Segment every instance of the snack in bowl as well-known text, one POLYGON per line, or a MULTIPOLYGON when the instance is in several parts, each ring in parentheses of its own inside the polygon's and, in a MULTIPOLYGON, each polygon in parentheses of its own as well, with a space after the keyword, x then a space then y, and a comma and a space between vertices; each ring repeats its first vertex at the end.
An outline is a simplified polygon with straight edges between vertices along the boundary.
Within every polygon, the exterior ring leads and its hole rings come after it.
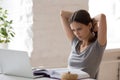
POLYGON ((69 72, 65 73, 63 73, 61 77, 61 80, 77 80, 78 79, 78 75, 77 74, 73 74, 69 72))

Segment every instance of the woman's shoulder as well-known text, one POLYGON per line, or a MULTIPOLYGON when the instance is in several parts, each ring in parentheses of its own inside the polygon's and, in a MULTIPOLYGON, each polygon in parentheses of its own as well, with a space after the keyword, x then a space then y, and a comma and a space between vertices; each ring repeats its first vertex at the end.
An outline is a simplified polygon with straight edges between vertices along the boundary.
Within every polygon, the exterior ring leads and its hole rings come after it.
POLYGON ((80 40, 76 37, 74 37, 71 43, 71 45, 76 45, 80 40))
POLYGON ((97 38, 93 43, 93 47, 94 45, 97 49, 98 47, 101 48, 105 48, 107 44, 107 42, 105 45, 101 45, 98 40, 97 38))

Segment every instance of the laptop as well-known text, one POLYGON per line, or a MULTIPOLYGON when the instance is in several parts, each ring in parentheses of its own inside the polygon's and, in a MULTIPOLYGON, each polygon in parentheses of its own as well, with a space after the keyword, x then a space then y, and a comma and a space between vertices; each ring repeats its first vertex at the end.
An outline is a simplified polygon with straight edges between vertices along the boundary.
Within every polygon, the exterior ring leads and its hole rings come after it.
POLYGON ((0 67, 1 69, 0 70, 2 74, 16 76, 28 78, 32 78, 33 79, 37 77, 33 76, 32 67, 31 67, 29 58, 27 52, 23 51, 12 50, 4 49, 0 49, 0 67))

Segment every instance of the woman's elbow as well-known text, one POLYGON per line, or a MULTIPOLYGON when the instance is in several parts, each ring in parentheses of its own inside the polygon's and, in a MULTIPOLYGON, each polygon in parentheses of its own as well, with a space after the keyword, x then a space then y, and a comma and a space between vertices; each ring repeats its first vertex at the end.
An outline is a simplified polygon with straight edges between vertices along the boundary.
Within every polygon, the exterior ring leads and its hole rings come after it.
POLYGON ((102 13, 100 15, 102 19, 106 19, 106 15, 102 13))

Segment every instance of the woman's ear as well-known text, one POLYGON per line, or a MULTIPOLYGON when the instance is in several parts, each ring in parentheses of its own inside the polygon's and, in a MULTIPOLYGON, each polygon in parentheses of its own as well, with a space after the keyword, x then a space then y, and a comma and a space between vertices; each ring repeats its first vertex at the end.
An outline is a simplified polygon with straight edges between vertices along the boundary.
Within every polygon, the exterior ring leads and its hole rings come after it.
POLYGON ((91 21, 88 25, 90 30, 91 29, 93 28, 92 25, 91 21))

